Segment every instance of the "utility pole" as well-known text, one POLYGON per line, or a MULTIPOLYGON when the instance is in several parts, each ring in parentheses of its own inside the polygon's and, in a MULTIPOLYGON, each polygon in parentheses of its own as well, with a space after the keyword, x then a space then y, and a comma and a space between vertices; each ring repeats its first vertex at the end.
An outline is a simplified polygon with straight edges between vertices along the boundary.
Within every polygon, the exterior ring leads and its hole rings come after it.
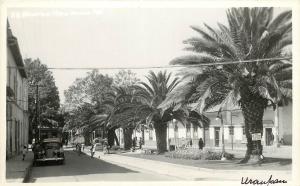
POLYGON ((39 136, 39 142, 41 139, 41 134, 40 130, 41 126, 40 121, 40 106, 39 93, 38 96, 38 125, 39 131, 38 129, 39 133, 38 132, 39 136))
POLYGON ((36 85, 36 92, 35 107, 36 114, 35 119, 35 125, 34 129, 35 135, 35 140, 37 143, 38 137, 38 130, 37 132, 38 128, 38 114, 39 116, 38 109, 38 96, 39 98, 38 93, 39 95, 38 89, 38 85, 36 85))
POLYGON ((36 111, 35 109, 36 113, 35 124, 35 130, 34 128, 35 134, 35 139, 38 141, 40 141, 40 108, 39 93, 39 86, 37 83, 36 88, 36 99, 35 103, 36 111))

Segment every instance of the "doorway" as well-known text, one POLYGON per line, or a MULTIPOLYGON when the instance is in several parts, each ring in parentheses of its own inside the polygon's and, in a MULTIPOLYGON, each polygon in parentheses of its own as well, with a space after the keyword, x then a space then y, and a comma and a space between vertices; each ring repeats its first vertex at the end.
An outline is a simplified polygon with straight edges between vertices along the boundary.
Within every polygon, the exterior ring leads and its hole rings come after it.
POLYGON ((215 137, 215 146, 218 147, 219 147, 220 142, 219 144, 220 140, 220 127, 216 127, 213 129, 215 129, 214 133, 215 137))
POLYGON ((266 146, 270 146, 273 145, 274 137, 272 130, 272 128, 267 128, 265 129, 266 137, 265 138, 266 142, 266 146))

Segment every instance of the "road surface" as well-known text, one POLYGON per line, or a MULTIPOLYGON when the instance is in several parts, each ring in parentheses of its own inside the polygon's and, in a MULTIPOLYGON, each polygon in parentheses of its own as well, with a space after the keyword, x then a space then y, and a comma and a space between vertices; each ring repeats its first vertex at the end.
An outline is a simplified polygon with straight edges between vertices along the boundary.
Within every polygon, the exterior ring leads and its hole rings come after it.
POLYGON ((65 151, 66 160, 64 165, 47 164, 33 167, 32 169, 31 176, 29 182, 71 182, 94 181, 174 181, 179 179, 165 175, 161 175, 151 172, 131 167, 124 167, 109 163, 97 158, 93 158, 93 159, 86 155, 79 156, 75 152, 71 151, 65 151))

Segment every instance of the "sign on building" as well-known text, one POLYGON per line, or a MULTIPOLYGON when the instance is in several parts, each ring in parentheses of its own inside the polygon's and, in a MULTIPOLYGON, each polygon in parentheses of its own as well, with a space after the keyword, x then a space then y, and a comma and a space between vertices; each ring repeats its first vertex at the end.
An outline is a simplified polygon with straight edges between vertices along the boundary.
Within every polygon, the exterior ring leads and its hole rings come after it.
POLYGON ((253 133, 252 136, 252 141, 256 141, 261 140, 261 133, 253 133))

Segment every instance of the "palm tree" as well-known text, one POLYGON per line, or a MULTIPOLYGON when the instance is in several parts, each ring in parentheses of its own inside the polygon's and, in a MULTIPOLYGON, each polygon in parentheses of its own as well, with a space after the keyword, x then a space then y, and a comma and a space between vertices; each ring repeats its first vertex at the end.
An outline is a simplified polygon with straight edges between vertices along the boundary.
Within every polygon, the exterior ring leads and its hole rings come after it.
POLYGON ((127 150, 131 148, 132 142, 132 136, 133 130, 136 126, 140 118, 135 116, 135 108, 140 104, 134 96, 134 91, 133 87, 129 86, 130 87, 113 87, 111 92, 107 93, 104 97, 104 100, 99 110, 105 110, 106 114, 100 113, 102 114, 95 115, 91 118, 90 122, 90 126, 106 128, 104 129, 108 131, 108 141, 110 145, 114 144, 115 140, 117 144, 119 143, 115 133, 116 128, 123 128, 125 141, 124 148, 127 150))
POLYGON ((189 112, 187 108, 182 107, 180 108, 176 108, 172 107, 163 111, 159 106, 166 98, 167 94, 171 93, 178 84, 179 82, 177 77, 170 82, 171 77, 171 73, 163 72, 161 71, 156 74, 152 71, 150 71, 148 76, 146 77, 149 83, 141 82, 140 85, 135 87, 136 89, 135 95, 140 99, 141 105, 136 108, 136 115, 140 118, 146 118, 146 123, 151 124, 154 128, 156 136, 157 147, 158 153, 164 153, 167 149, 167 123, 173 119, 176 119, 180 121, 184 124, 188 122, 193 122, 198 124, 199 119, 200 120, 207 123, 207 118, 193 112, 189 112))
POLYGON ((114 91, 107 96, 105 103, 106 106, 110 107, 109 124, 108 122, 110 128, 120 128, 120 126, 123 130, 124 138, 124 147, 126 151, 132 147, 132 137, 133 129, 136 127, 138 118, 135 118, 135 114, 134 109, 139 103, 135 97, 134 96, 134 90, 132 86, 128 86, 120 87, 122 86, 118 87, 114 87, 114 91))
POLYGON ((146 77, 149 83, 141 82, 140 85, 136 86, 137 91, 136 94, 141 100, 141 105, 137 109, 138 113, 145 112, 147 116, 147 123, 152 123, 155 130, 156 136, 157 147, 158 153, 164 153, 167 149, 167 122, 171 120, 171 116, 169 112, 161 113, 161 111, 158 107, 164 100, 167 94, 171 92, 177 85, 179 83, 176 77, 170 84, 169 82, 171 77, 171 73, 163 72, 161 71, 156 74, 152 71, 150 71, 148 76, 146 77))
POLYGON ((261 140, 252 138, 263 134, 263 121, 264 109, 271 104, 275 104, 279 102, 287 103, 285 100, 292 97, 292 64, 286 60, 280 60, 279 58, 285 57, 286 50, 292 43, 292 34, 291 11, 283 12, 273 19, 273 8, 231 8, 227 12, 229 27, 219 23, 217 29, 214 29, 204 23, 205 29, 196 27, 191 27, 201 36, 188 39, 184 43, 190 45, 186 49, 196 54, 181 57, 174 59, 171 64, 187 65, 187 68, 182 71, 183 75, 183 79, 188 80, 183 86, 177 88, 166 100, 160 107, 166 109, 176 104, 196 103, 193 108, 201 112, 220 104, 222 108, 229 104, 239 104, 242 110, 245 122, 245 128, 247 140, 247 149, 244 162, 247 162, 250 158, 255 161, 260 160, 262 153, 262 149, 261 140), (272 59, 261 62, 252 62, 247 63, 243 62, 227 64, 221 64, 230 61, 239 61, 263 59, 268 59, 272 59), (205 63, 216 64, 216 65, 201 67, 205 63))

